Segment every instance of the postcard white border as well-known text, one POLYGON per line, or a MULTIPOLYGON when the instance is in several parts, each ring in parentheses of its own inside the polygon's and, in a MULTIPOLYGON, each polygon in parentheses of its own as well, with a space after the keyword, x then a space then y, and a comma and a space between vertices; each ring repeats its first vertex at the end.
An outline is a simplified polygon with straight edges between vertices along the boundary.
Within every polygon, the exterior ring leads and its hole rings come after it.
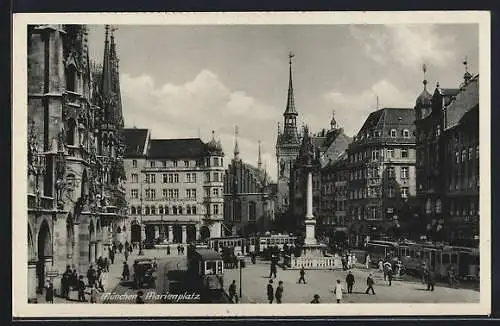
POLYGON ((227 13, 84 13, 36 14, 14 14, 13 21, 13 109, 12 131, 13 141, 12 170, 13 210, 12 223, 13 245, 12 259, 13 291, 13 316, 18 317, 187 317, 272 316, 356 316, 379 315, 401 316, 414 315, 489 315, 491 308, 491 235, 490 132, 490 94, 491 90, 490 73, 490 13, 485 11, 441 11, 437 12, 283 12, 227 13), (479 26, 480 120, 480 185, 480 209, 481 213, 480 236, 480 303, 462 304, 458 303, 448 304, 323 304, 319 305, 297 304, 268 305, 264 304, 214 305, 199 304, 195 306, 178 304, 160 305, 109 305, 70 304, 40 305, 27 303, 27 229, 27 182, 19 182, 26 179, 27 139, 27 24, 111 24, 150 25, 190 25, 293 24, 297 25, 342 24, 384 24, 388 22, 395 24, 458 23, 473 23, 479 26))

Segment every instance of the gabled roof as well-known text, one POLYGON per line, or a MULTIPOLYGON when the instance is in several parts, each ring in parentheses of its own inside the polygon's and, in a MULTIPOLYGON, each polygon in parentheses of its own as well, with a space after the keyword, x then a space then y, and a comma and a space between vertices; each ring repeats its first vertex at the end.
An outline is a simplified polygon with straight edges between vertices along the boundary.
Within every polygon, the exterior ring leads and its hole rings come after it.
POLYGON ((444 129, 448 129, 458 125, 463 116, 469 111, 479 105, 479 79, 477 75, 468 82, 460 91, 455 98, 446 109, 446 116, 444 129))
POLYGON ((155 139, 151 140, 148 155, 149 158, 158 159, 162 158, 165 159, 197 159, 202 157, 205 155, 207 148, 206 144, 199 138, 188 138, 184 139, 155 139))
POLYGON ((124 157, 135 157, 144 155, 144 150, 146 146, 148 137, 148 129, 128 128, 124 128, 123 131, 125 150, 124 157))

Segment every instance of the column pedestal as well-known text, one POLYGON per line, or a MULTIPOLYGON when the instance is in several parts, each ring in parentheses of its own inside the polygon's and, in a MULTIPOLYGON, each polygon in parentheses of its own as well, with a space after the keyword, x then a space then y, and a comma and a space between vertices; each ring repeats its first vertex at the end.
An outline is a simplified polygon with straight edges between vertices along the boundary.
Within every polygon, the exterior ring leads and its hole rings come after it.
POLYGON ((29 262, 28 263, 28 303, 37 303, 37 297, 36 293, 37 283, 37 269, 36 271, 37 262, 35 261, 31 261, 29 262))
POLYGON ((182 225, 182 241, 180 241, 184 244, 186 243, 187 237, 187 227, 186 225, 182 225))
POLYGON ((168 241, 169 243, 173 243, 173 227, 172 225, 168 225, 168 241))

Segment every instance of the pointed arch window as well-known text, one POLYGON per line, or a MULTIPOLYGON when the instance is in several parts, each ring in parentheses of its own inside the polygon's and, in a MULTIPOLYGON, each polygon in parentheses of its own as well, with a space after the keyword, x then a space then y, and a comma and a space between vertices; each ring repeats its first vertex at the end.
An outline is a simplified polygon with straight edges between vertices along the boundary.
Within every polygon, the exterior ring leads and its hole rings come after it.
POLYGON ((136 214, 136 208, 132 206, 131 209, 131 214, 134 215, 136 214))
POLYGON ((77 71, 75 66, 74 65, 70 65, 67 69, 66 74, 66 89, 67 91, 76 92, 77 78, 77 71))
POLYGON ((76 123, 74 119, 70 119, 67 124, 66 139, 66 143, 69 145, 75 145, 76 135, 77 128, 76 127, 76 123))

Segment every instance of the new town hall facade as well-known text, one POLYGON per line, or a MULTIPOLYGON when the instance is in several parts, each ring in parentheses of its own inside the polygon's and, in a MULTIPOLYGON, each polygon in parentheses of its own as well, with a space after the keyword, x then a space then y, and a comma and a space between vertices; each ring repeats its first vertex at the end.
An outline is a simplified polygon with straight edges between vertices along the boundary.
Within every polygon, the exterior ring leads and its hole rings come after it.
POLYGON ((27 227, 28 247, 28 302, 36 302, 37 291, 43 287, 47 278, 53 279, 55 289, 59 290, 61 275, 69 264, 82 275, 99 256, 107 257, 109 247, 113 241, 123 241, 123 234, 119 232, 126 219, 126 204, 123 184, 124 176, 122 157, 123 151, 121 130, 123 126, 119 80, 119 68, 113 29, 106 25, 103 65, 95 65, 89 60, 88 29, 85 25, 29 25, 28 30, 28 219, 27 227))

